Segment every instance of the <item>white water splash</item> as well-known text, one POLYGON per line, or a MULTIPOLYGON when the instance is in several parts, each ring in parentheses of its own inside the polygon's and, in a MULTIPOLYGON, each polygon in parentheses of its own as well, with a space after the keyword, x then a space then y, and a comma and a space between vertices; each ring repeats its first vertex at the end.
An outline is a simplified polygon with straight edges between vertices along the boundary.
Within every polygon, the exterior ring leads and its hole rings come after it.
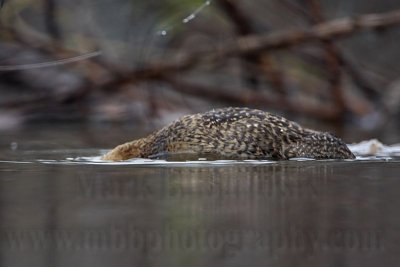
POLYGON ((381 142, 376 139, 370 139, 372 140, 363 141, 359 143, 353 144, 348 144, 349 149, 357 156, 378 156, 387 157, 396 156, 400 156, 400 144, 390 145, 390 146, 382 144, 381 142))
MULTIPOLYGON (((40 159, 33 161, 26 161, 22 163, 37 163, 55 165, 101 165, 122 166, 126 165, 145 166, 172 166, 179 167, 183 166, 185 167, 208 166, 213 166, 217 165, 221 166, 229 166, 241 164, 253 165, 276 164, 278 161, 266 160, 248 160, 244 161, 228 160, 224 160, 206 161, 202 160, 196 161, 173 161, 159 160, 143 159, 139 158, 122 161, 107 161, 101 160, 101 156, 96 156, 92 157, 67 158, 64 160, 47 160, 40 159)), ((21 163, 23 162, 9 161, 0 161, 4 163, 21 163)))

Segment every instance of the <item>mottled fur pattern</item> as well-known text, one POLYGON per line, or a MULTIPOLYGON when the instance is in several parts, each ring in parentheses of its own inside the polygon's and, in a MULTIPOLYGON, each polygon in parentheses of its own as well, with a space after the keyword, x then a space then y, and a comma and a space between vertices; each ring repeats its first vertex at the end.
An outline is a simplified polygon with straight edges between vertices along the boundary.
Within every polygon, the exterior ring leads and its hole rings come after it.
POLYGON ((299 125, 282 117, 259 110, 244 108, 222 108, 203 113, 184 116, 158 131, 151 134, 147 137, 118 146, 104 156, 103 160, 123 160, 134 158, 196 159, 203 157, 210 159, 287 159, 295 157, 302 157, 320 159, 351 159, 355 157, 342 140, 328 133, 319 132, 303 128, 299 125))

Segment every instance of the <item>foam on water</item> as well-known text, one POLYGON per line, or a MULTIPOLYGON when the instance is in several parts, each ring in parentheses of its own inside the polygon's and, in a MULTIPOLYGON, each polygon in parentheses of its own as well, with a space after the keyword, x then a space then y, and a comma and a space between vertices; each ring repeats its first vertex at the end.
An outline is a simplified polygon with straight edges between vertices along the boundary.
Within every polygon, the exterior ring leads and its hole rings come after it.
POLYGON ((387 157, 400 156, 400 144, 390 145, 390 146, 382 144, 381 142, 376 139, 370 139, 372 140, 363 141, 359 143, 353 144, 349 144, 348 146, 351 151, 357 156, 367 157, 370 156, 387 157))
POLYGON ((271 164, 276 163, 276 161, 266 160, 245 160, 241 161, 233 160, 221 160, 209 161, 202 159, 195 161, 171 161, 156 159, 147 159, 137 158, 124 161, 117 161, 117 162, 101 160, 101 156, 97 156, 93 157, 89 157, 67 158, 66 160, 57 162, 53 161, 40 161, 43 163, 49 164, 60 163, 62 162, 66 164, 80 164, 103 165, 156 165, 179 166, 187 166, 212 165, 223 165, 246 164, 271 164))

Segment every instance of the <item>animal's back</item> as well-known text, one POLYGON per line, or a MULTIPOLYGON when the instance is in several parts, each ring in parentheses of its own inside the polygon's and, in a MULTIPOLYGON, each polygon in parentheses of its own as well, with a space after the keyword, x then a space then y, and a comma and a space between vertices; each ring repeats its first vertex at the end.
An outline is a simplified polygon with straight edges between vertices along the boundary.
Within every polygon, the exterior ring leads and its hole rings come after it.
POLYGON ((170 155, 176 153, 182 153, 186 156, 191 153, 196 157, 235 159, 287 158, 286 157, 282 148, 287 144, 296 142, 307 134, 307 130, 301 128, 298 124, 281 117, 259 110, 244 108, 226 108, 222 109, 218 109, 203 113, 185 116, 162 129, 157 133, 151 154, 159 155, 161 154, 170 155))
POLYGON ((196 159, 202 157, 209 159, 286 159, 294 157, 322 158, 355 158, 344 142, 328 133, 319 132, 303 128, 296 123, 279 116, 268 113, 260 110, 244 108, 224 108, 197 114, 184 116, 158 131, 146 137, 118 146, 102 158, 112 160, 121 160, 136 157, 149 158, 196 159))

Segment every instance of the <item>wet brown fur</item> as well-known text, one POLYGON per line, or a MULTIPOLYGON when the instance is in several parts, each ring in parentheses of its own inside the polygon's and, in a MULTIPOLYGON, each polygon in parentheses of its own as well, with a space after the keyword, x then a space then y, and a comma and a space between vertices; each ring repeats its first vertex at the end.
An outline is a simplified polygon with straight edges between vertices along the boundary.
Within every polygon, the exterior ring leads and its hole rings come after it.
POLYGON ((303 128, 296 123, 279 116, 259 110, 244 108, 224 108, 197 114, 184 116, 158 131, 153 133, 146 137, 120 145, 104 155, 102 159, 116 161, 134 158, 196 159, 203 157, 210 159, 287 159, 295 157, 302 157, 320 159, 351 159, 355 157, 342 140, 328 133, 315 131, 303 128))

